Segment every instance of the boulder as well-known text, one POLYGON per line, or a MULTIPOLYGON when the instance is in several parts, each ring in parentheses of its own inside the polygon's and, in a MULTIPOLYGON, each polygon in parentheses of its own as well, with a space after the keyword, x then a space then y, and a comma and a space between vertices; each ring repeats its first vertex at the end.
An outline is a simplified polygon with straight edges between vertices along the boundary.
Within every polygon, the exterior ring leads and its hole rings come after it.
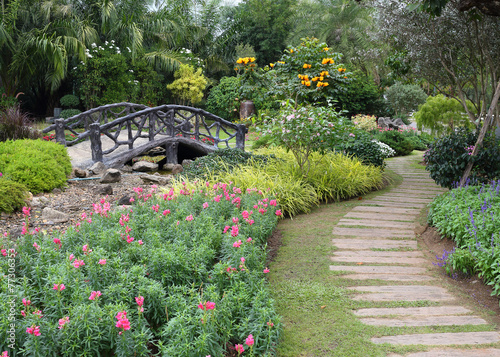
POLYGON ((133 171, 132 167, 128 165, 124 165, 121 169, 122 172, 127 173, 132 173, 133 171))
POLYGON ((108 168, 101 162, 96 162, 89 168, 89 172, 96 175, 100 174, 106 170, 108 168))
POLYGON ((68 221, 70 217, 66 214, 48 207, 45 207, 42 212, 42 220, 53 221, 51 222, 59 223, 63 223, 68 221))
POLYGON ((136 162, 132 167, 133 171, 146 172, 154 171, 158 170, 158 164, 145 161, 138 161, 140 162, 136 162))
POLYGON ((183 166, 179 164, 175 164, 172 169, 172 175, 173 175, 183 172, 183 166))
POLYGON ((107 169, 100 180, 100 183, 105 184, 120 182, 121 178, 121 173, 119 170, 115 169, 107 169))
POLYGON ((143 181, 146 184, 150 184, 165 185, 170 182, 170 177, 163 176, 154 174, 156 175, 142 174, 144 175, 140 175, 140 177, 143 181))
POLYGON ((130 195, 126 195, 122 197, 121 197, 119 201, 117 203, 118 206, 127 205, 132 205, 132 202, 129 200, 135 196, 130 195))
POLYGON ((184 167, 189 166, 193 163, 193 160, 188 159, 184 159, 182 162, 182 166, 184 167))
POLYGON ((113 189, 111 185, 107 184, 105 185, 103 185, 96 188, 95 191, 96 194, 105 196, 106 195, 113 195, 113 189))
POLYGON ((74 168, 73 172, 73 176, 77 178, 83 178, 87 177, 87 171, 83 169, 79 168, 74 168))

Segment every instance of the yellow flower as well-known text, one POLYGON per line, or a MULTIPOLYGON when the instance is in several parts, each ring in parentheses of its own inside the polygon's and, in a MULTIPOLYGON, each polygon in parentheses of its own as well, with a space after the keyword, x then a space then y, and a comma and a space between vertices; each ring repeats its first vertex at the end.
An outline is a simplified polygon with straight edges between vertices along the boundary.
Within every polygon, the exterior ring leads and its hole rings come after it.
POLYGON ((302 79, 303 76, 300 74, 298 74, 298 78, 301 79, 302 79))
POLYGON ((272 69, 274 67, 274 63, 270 63, 269 67, 270 66, 272 69))
POLYGON ((303 78, 305 81, 309 81, 309 79, 308 75, 304 75, 303 78))
POLYGON ((327 71, 322 71, 320 75, 324 77, 324 76, 328 76, 329 74, 329 72, 327 71))
POLYGON ((286 63, 283 61, 277 61, 277 63, 284 64, 286 63))
POLYGON ((290 53, 293 53, 295 51, 292 49, 290 49, 290 53))
POLYGON ((326 64, 330 63, 331 59, 329 58, 323 58, 322 61, 323 66, 325 64, 326 64))
POLYGON ((304 63, 303 67, 304 69, 311 68, 311 65, 306 63, 304 63))
POLYGON ((311 84, 311 82, 309 81, 305 81, 305 85, 309 87, 311 84))
POLYGON ((345 72, 346 69, 341 67, 338 68, 339 73, 345 72))
POLYGON ((320 81, 323 81, 324 79, 323 75, 322 77, 321 75, 319 78, 320 81))
POLYGON ((243 63, 243 59, 241 58, 240 58, 235 62, 238 64, 239 64, 243 63))
POLYGON ((303 84, 304 86, 305 82, 304 79, 303 81, 302 79, 301 84, 303 84))
POLYGON ((323 87, 325 87, 329 85, 329 83, 328 82, 324 82, 323 85, 323 87))
POLYGON ((320 78, 318 77, 313 77, 312 80, 314 82, 318 80, 320 78))
POLYGON ((330 48, 326 47, 322 49, 325 51, 328 51, 329 49, 330 48))
POLYGON ((317 84, 318 89, 320 87, 322 87, 323 82, 319 81, 317 84))

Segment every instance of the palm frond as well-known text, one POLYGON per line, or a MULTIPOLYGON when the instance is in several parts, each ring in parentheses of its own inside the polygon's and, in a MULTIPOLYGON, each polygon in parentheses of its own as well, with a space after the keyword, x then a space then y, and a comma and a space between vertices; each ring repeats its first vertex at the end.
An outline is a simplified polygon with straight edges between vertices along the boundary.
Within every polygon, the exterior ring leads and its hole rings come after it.
POLYGON ((168 50, 160 50, 158 51, 152 51, 144 54, 143 58, 151 65, 160 69, 168 73, 172 73, 176 71, 182 63, 182 57, 176 52, 168 50))

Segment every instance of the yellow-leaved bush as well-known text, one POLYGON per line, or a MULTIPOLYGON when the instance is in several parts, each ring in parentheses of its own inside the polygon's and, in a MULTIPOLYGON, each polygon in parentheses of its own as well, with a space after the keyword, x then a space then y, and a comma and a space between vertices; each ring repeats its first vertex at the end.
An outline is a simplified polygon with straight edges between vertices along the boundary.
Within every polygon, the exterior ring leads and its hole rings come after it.
POLYGON ((207 78, 203 75, 201 67, 195 71, 192 66, 185 64, 181 64, 179 69, 174 73, 175 81, 168 85, 167 84, 167 89, 169 89, 177 99, 181 105, 191 104, 194 105, 198 103, 202 100, 204 94, 203 92, 206 87, 208 82, 207 78))

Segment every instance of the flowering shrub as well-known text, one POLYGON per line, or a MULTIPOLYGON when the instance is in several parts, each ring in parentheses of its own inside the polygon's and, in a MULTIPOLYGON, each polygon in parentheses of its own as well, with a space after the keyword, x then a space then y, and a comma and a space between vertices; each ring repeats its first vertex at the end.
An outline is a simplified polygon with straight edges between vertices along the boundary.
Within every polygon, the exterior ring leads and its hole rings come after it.
POLYGON ((339 144, 348 135, 354 136, 351 121, 340 115, 334 108, 330 107, 301 106, 296 109, 287 101, 282 107, 278 115, 265 119, 260 129, 266 135, 270 135, 275 143, 284 147, 292 152, 303 175, 306 177, 310 169, 310 162, 309 157, 315 151, 323 153, 339 144))
POLYGON ((369 136, 365 135, 358 135, 357 139, 353 141, 347 141, 343 146, 344 150, 346 154, 355 156, 362 162, 366 165, 373 165, 379 167, 383 169, 385 166, 385 161, 384 163, 385 156, 380 147, 377 143, 373 142, 369 136))
MULTIPOLYGON (((177 182, 175 189, 162 193, 135 188, 134 205, 122 209, 114 208, 104 199, 93 205, 91 212, 84 212, 76 226, 53 235, 24 231, 16 246, 6 239, 0 242, 0 270, 4 276, 9 270, 9 254, 15 265, 17 279, 8 284, 6 278, 0 281, 0 305, 15 316, 15 349, 9 348, 7 334, 11 323, 6 313, 0 316, 0 350, 21 351, 27 356, 64 355, 68 356, 97 355, 130 356, 130 350, 137 356, 149 356, 157 352, 165 356, 222 356, 227 354, 226 346, 240 344, 252 333, 254 353, 258 355, 273 354, 281 328, 265 279, 266 239, 275 227, 281 213, 277 201, 254 190, 244 192, 240 188, 224 184, 192 184, 177 182), (12 293, 17 297, 14 305, 9 304, 12 293)), ((29 225, 30 210, 25 208, 26 229, 29 225)))
POLYGON ((410 139, 409 139, 402 133, 403 129, 401 131, 389 129, 384 131, 383 131, 376 136, 376 139, 386 144, 392 148, 395 152, 395 156, 402 156, 409 155, 414 149, 413 145, 410 139))
POLYGON ((357 114, 357 115, 351 118, 351 119, 356 127, 356 128, 369 132, 371 132, 378 129, 376 116, 372 115, 357 114))
POLYGON ((377 144, 379 147, 385 159, 386 158, 392 157, 395 155, 395 151, 388 145, 382 142, 375 140, 372 141, 377 144))

